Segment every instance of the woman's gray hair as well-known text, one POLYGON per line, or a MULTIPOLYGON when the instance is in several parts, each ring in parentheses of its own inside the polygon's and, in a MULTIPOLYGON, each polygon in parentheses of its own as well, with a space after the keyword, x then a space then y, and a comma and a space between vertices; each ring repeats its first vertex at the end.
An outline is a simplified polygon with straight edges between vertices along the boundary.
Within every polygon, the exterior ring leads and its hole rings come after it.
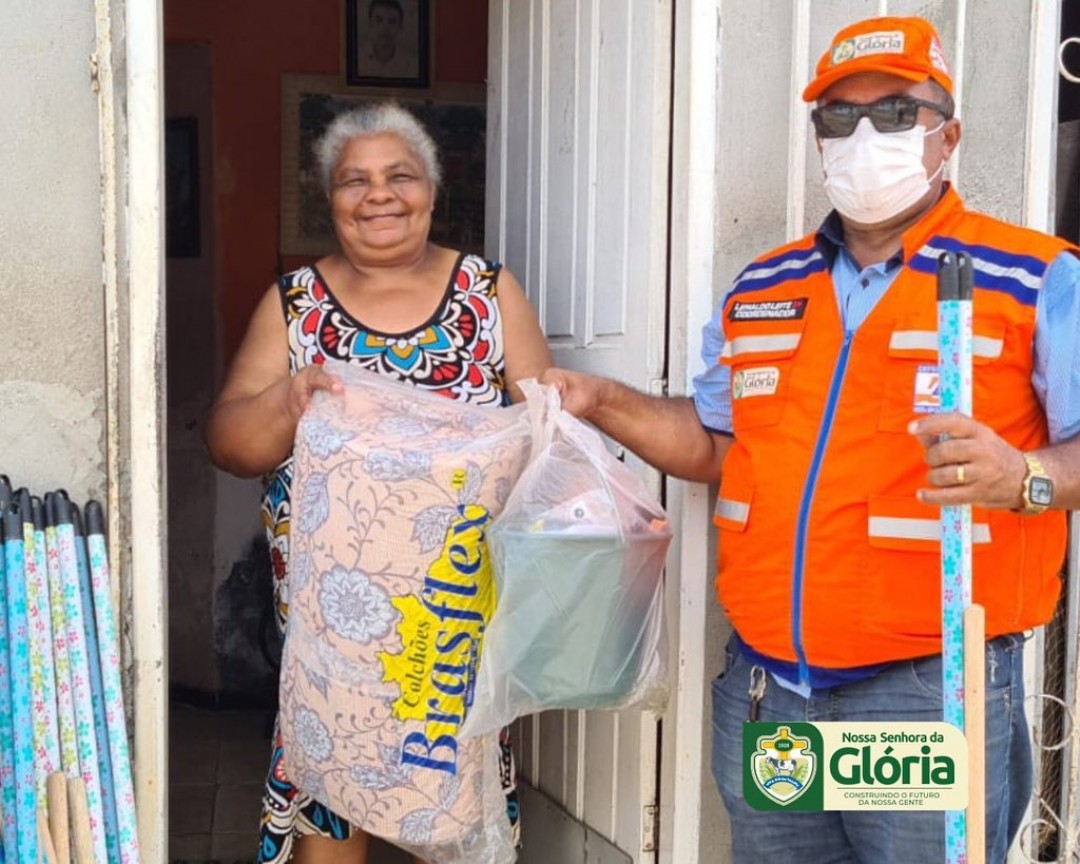
POLYGON ((331 175, 346 145, 353 139, 384 134, 395 134, 402 138, 421 162, 429 178, 437 188, 441 180, 441 171, 435 142, 420 121, 410 112, 395 102, 389 101, 359 107, 338 115, 329 125, 323 135, 316 143, 313 148, 321 182, 326 193, 331 192, 331 175))

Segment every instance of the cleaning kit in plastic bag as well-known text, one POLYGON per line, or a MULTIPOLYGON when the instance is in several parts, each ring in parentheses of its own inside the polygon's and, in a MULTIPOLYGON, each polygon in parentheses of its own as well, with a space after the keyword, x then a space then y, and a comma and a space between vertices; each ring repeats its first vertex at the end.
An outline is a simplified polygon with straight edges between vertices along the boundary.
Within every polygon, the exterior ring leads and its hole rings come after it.
POLYGON ((472 705, 461 733, 466 736, 489 734, 523 715, 546 709, 613 709, 633 707, 661 710, 666 702, 667 640, 664 616, 663 569, 672 534, 664 512, 635 473, 608 451, 598 433, 560 408, 557 391, 530 381, 521 382, 533 425, 532 456, 501 514, 494 520, 488 535, 497 588, 497 606, 485 636, 485 648, 472 705))

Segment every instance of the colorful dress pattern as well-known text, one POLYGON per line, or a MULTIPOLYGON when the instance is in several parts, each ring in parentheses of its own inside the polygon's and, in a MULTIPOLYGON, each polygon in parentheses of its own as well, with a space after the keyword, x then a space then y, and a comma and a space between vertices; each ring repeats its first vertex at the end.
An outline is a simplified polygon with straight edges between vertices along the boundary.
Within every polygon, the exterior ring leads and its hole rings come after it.
MULTIPOLYGON (((370 329, 344 309, 313 265, 282 276, 279 286, 287 325, 291 374, 332 357, 461 402, 498 407, 509 403, 504 374, 503 333, 497 295, 499 265, 476 256, 461 255, 453 268, 442 303, 429 321, 407 333, 387 334, 370 329)), ((279 732, 275 732, 271 764, 264 795, 258 861, 264 864, 284 864, 291 856, 294 837, 307 835, 347 840, 352 829, 348 822, 295 787, 288 779, 279 732)), ((283 633, 289 610, 287 577, 292 463, 291 455, 267 479, 261 516, 269 539, 274 579, 274 600, 278 626, 283 633)), ((509 739, 505 734, 501 737, 503 785, 516 840, 519 811, 509 739)))

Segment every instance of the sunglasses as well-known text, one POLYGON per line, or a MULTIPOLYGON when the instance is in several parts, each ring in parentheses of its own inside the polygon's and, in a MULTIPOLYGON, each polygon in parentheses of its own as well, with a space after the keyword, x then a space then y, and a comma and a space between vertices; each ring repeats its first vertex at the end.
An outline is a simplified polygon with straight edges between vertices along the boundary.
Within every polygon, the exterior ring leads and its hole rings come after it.
POLYGON ((919 108, 924 107, 935 111, 948 119, 952 112, 950 106, 908 96, 890 96, 868 104, 855 104, 843 102, 830 103, 813 109, 810 114, 817 136, 821 138, 839 138, 851 136, 863 116, 869 117, 874 128, 880 133, 891 133, 911 130, 916 124, 919 108))

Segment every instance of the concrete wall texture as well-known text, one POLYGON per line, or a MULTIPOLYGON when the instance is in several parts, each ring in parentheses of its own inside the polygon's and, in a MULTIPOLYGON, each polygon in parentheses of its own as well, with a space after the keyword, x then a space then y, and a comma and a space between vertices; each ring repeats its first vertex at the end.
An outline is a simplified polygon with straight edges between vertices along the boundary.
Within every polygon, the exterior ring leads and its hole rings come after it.
POLYGON ((94 43, 94 5, 53 0, 10 0, 0 5, 0 88, 4 94, 5 132, 0 138, 0 256, 4 264, 0 296, 0 471, 37 492, 65 486, 75 500, 105 496, 105 351, 102 276, 102 235, 97 97, 91 88, 90 58, 94 43))

